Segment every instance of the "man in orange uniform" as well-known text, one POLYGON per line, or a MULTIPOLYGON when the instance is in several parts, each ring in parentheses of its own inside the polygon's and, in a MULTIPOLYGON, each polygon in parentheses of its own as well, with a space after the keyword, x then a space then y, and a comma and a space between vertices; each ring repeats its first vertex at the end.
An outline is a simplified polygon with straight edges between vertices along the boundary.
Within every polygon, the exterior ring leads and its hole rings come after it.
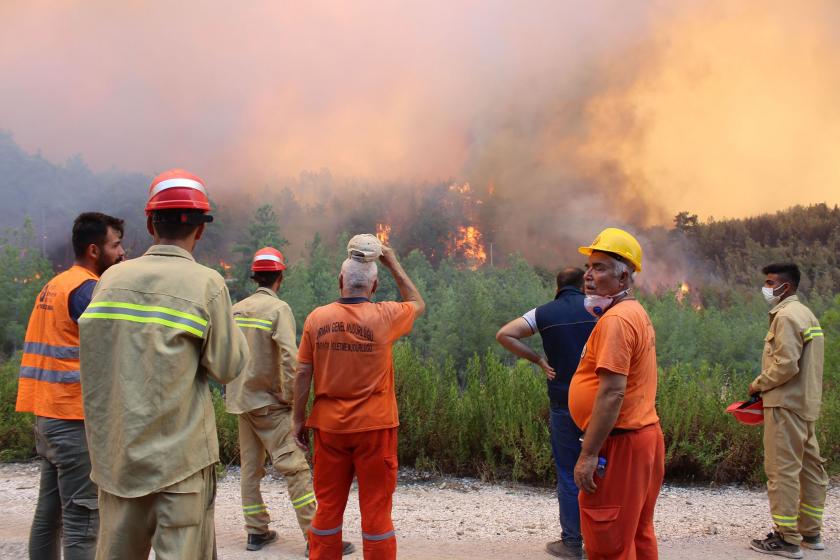
POLYGON ((90 480, 91 464, 86 442, 80 379, 78 319, 90 302, 94 286, 104 271, 124 258, 122 244, 123 220, 99 213, 80 214, 74 222, 72 235, 75 263, 71 268, 50 280, 42 290, 35 304, 26 333, 19 382, 16 411, 35 413, 36 450, 41 457, 41 476, 38 502, 30 533, 29 550, 31 558, 60 560, 63 540, 64 559, 90 559, 94 558, 98 525, 97 487, 90 480))
POLYGON ((364 558, 370 560, 391 560, 396 558, 396 538, 391 517, 392 499, 397 477, 397 435, 398 417, 391 348, 394 341, 410 332, 415 318, 424 312, 425 305, 418 291, 398 262, 392 249, 378 244, 373 236, 356 236, 347 248, 351 257, 344 261, 339 278, 341 297, 338 301, 314 310, 305 321, 298 357, 294 410, 294 433, 299 446, 308 450, 306 428, 314 428, 314 485, 318 506, 310 531, 311 558, 315 560, 338 560, 342 554, 342 531, 343 515, 354 473, 358 481, 364 558), (403 301, 374 303, 369 300, 377 288, 376 257, 392 273, 403 301), (314 404, 305 427, 304 418, 313 376, 315 388, 314 404))
POLYGON ((580 363, 572 379, 569 396, 570 412, 575 422, 584 432, 581 452, 575 468, 575 480, 581 491, 579 498, 582 531, 588 557, 593 560, 653 560, 659 557, 653 523, 654 509, 664 475, 664 440, 655 406, 657 383, 657 367, 654 329, 646 312, 630 293, 635 272, 641 271, 642 251, 637 239, 623 230, 608 228, 599 234, 591 245, 579 250, 589 257, 585 279, 585 307, 599 319, 583 351, 580 363))

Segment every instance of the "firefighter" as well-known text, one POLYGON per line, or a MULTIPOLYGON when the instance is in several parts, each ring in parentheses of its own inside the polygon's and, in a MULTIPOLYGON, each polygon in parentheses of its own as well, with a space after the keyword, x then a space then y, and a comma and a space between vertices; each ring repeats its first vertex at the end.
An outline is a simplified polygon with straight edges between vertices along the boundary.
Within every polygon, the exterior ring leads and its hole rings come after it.
POLYGON ((642 269, 642 249, 637 240, 628 232, 615 228, 607 228, 598 235, 591 245, 579 249, 588 259, 584 282, 585 293, 584 306, 598 321, 584 347, 578 367, 572 378, 569 394, 569 407, 573 420, 584 433, 580 454, 574 469, 575 480, 580 490, 579 501, 582 531, 588 559, 599 560, 657 559, 658 551, 653 521, 655 506, 664 476, 664 439, 655 405, 658 378, 654 329, 647 313, 631 294, 635 273, 642 269))
MULTIPOLYGON (((246 550, 255 551, 278 538, 275 530, 269 530, 270 516, 260 490, 260 482, 265 474, 266 451, 275 469, 286 478, 291 503, 305 539, 315 513, 316 503, 309 466, 305 454, 296 445, 291 431, 294 375, 296 366, 295 320, 289 305, 277 296, 286 266, 281 251, 266 246, 255 253, 251 264, 252 278, 258 285, 257 292, 233 306, 234 319, 245 335, 251 354, 249 365, 243 373, 226 387, 226 410, 237 415, 241 466, 241 497, 247 539, 246 550)), ((354 552, 353 545, 346 541, 343 554, 354 552)))
POLYGON ((219 459, 217 431, 208 380, 228 383, 243 371, 249 356, 246 339, 234 322, 229 294, 223 278, 216 272, 196 263, 191 253, 212 218, 205 183, 196 176, 179 169, 162 173, 152 182, 146 207, 147 227, 155 242, 142 256, 109 270, 100 280, 90 304, 79 320, 83 397, 92 467, 91 477, 98 486, 101 520, 96 559, 146 559, 152 547, 158 559, 212 559, 215 554, 214 507, 216 489, 215 466, 219 459))
POLYGON ((371 236, 356 236, 348 247, 349 258, 344 261, 339 278, 340 298, 336 302, 315 309, 305 320, 298 356, 294 401, 294 435, 302 449, 308 449, 307 427, 314 429, 314 484, 318 506, 309 537, 313 560, 335 560, 341 557, 343 515, 354 474, 358 481, 364 557, 368 560, 391 560, 396 558, 396 537, 391 517, 392 497, 397 482, 397 436, 398 416, 391 349, 394 342, 411 331, 414 320, 426 310, 422 297, 397 260, 393 250, 380 244, 371 236), (369 300, 378 286, 376 259, 389 269, 401 294, 402 302, 373 302, 369 300), (304 416, 313 378, 315 394, 314 406, 304 427, 304 416))
POLYGON ((71 268, 51 279, 41 291, 35 303, 26 332, 19 380, 16 411, 35 413, 36 450, 41 458, 41 476, 38 500, 29 538, 29 558, 60 560, 63 547, 65 560, 93 559, 99 520, 96 485, 90 481, 90 459, 86 443, 79 366, 79 328, 77 322, 90 301, 93 289, 103 272, 123 259, 125 254, 122 246, 123 220, 99 213, 90 212, 79 215, 73 223, 72 239, 75 261, 71 268))
POLYGON ((824 334, 819 322, 810 309, 800 302, 796 294, 801 277, 799 267, 791 262, 767 265, 762 271, 766 278, 762 292, 771 309, 769 313, 770 327, 764 341, 761 371, 748 388, 750 395, 760 395, 763 402, 764 428, 764 461, 771 514, 775 528, 765 539, 752 539, 751 548, 760 552, 792 558, 803 558, 800 546, 821 551, 826 547, 820 538, 828 480, 815 431, 815 423, 820 414, 824 355, 824 334))

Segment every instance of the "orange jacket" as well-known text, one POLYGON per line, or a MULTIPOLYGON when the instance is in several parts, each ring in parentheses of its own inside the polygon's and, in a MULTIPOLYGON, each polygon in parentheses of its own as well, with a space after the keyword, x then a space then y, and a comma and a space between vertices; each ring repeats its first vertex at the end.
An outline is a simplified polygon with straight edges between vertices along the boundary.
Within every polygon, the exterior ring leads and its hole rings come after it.
POLYGON ((69 314, 69 297, 72 292, 87 280, 98 280, 97 275, 85 268, 77 265, 53 278, 41 291, 35 303, 27 328, 20 371, 16 410, 20 412, 32 412, 39 416, 71 420, 84 420, 80 379, 79 344, 79 328, 69 314))

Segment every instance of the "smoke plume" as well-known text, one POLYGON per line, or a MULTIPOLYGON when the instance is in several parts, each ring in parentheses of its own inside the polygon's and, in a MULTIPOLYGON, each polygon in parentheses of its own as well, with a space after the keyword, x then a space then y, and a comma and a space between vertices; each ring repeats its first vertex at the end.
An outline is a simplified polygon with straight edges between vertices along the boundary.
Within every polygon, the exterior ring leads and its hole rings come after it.
POLYGON ((738 217, 800 204, 840 201, 840 170, 835 153, 840 142, 840 4, 827 0, 799 2, 652 1, 646 4, 606 0, 584 3, 547 0, 518 5, 503 1, 259 3, 186 0, 182 2, 33 1, 0 3, 0 127, 11 131, 21 146, 58 160, 79 154, 96 169, 119 168, 148 175, 176 165, 203 175, 218 200, 234 207, 288 187, 297 204, 321 206, 324 216, 299 223, 287 236, 303 239, 365 198, 379 213, 375 221, 395 221, 411 214, 435 185, 467 183, 490 211, 475 211, 485 237, 502 251, 517 251, 549 267, 570 258, 605 225, 625 225, 637 229, 668 224, 678 211, 687 210, 703 217, 738 217))

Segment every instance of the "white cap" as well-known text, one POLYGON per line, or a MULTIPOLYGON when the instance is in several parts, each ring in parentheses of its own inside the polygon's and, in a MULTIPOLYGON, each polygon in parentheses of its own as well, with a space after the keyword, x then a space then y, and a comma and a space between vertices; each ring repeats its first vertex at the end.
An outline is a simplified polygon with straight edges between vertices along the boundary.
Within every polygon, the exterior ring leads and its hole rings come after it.
POLYGON ((347 246, 348 258, 361 262, 369 262, 377 260, 382 254, 382 245, 379 239, 374 234, 359 234, 350 239, 347 246))

